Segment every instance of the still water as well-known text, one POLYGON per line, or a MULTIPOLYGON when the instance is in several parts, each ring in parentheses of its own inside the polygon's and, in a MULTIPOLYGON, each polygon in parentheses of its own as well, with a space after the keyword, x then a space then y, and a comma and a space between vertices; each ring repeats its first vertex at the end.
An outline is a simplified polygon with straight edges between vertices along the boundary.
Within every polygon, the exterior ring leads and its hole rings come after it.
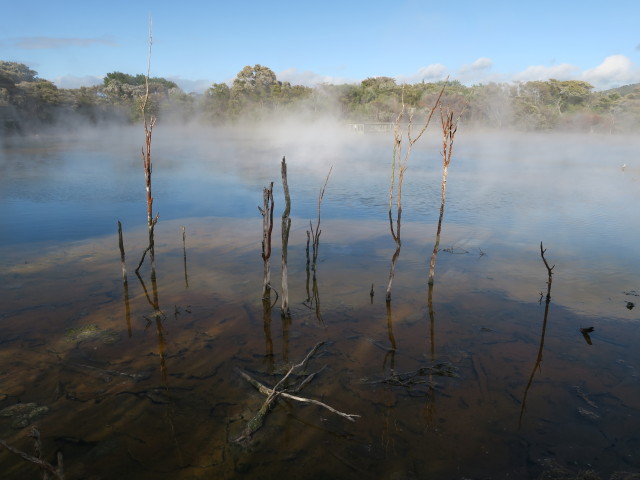
MULTIPOLYGON (((27 434, 34 425, 41 434, 43 459, 55 465, 57 452, 62 452, 66 478, 134 478, 138 479, 245 478, 536 478, 553 466, 575 473, 593 468, 603 479, 619 471, 640 472, 640 277, 638 204, 640 199, 640 140, 619 137, 483 134, 459 130, 449 171, 443 230, 433 290, 427 288, 428 263, 435 239, 443 167, 436 132, 412 150, 403 190, 402 247, 396 268, 391 303, 384 298, 394 246, 388 222, 390 169, 393 138, 319 127, 265 132, 164 129, 156 126, 152 149, 154 210, 161 215, 155 230, 155 275, 146 259, 137 276, 134 271, 148 242, 144 182, 140 149, 145 139, 141 129, 82 132, 74 135, 6 139, 0 151, 0 439, 32 455, 37 455, 27 434), (298 395, 326 403, 338 411, 359 416, 353 422, 319 406, 279 397, 249 441, 235 443, 266 399, 238 373, 242 371, 272 388, 320 342, 309 363, 289 377, 292 385, 317 372, 298 395), (287 259, 291 316, 281 317, 281 220, 284 204, 279 161, 287 156, 292 222, 287 259), (271 303, 262 301, 262 189, 273 181, 275 202, 271 275, 271 303), (318 195, 332 166, 323 201, 318 261, 315 270, 307 264, 307 230, 318 221, 318 195), (547 271, 540 254, 541 241, 554 274, 546 317, 547 271), (117 228, 122 221, 127 283, 123 282, 117 228)), ((38 468, 3 449, 0 453, 2 479, 38 478, 38 468)))

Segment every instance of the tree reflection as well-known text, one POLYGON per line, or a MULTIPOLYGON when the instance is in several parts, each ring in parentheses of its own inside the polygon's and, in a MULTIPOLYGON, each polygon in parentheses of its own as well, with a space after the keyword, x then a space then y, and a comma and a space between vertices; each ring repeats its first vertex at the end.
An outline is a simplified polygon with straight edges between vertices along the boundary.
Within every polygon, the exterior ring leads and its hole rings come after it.
POLYGON ((130 309, 129 292, 127 272, 126 270, 125 253, 122 230, 122 224, 118 219, 118 226, 119 246, 121 257, 121 262, 123 285, 123 292, 125 311, 125 318, 127 326, 128 335, 131 339, 132 335, 132 330, 130 314, 130 309))

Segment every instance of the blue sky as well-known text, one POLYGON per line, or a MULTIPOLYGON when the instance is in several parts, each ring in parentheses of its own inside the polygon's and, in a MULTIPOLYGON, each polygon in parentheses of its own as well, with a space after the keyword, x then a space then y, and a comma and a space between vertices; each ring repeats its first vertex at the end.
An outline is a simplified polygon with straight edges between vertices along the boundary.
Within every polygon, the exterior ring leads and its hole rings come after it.
POLYGON ((66 88, 99 83, 107 72, 146 73, 149 15, 153 20, 153 48, 150 74, 175 80, 184 90, 201 92, 213 83, 230 82, 245 65, 262 64, 272 69, 280 80, 312 86, 319 83, 350 83, 376 76, 394 77, 398 82, 439 81, 449 76, 466 84, 555 79, 587 80, 599 90, 640 81, 640 0, 596 1, 587 0, 457 1, 379 0, 267 1, 195 1, 172 2, 139 0, 99 2, 81 1, 31 0, 4 4, 0 18, 0 60, 25 63, 42 77, 66 88))

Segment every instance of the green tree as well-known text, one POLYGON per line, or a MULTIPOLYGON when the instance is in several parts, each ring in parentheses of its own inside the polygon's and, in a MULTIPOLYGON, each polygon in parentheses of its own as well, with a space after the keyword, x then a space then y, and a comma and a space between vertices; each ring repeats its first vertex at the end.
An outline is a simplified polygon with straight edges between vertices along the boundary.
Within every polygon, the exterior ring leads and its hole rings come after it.
POLYGON ((216 123, 220 123, 227 119, 228 114, 231 91, 228 85, 224 83, 215 83, 204 93, 203 106, 203 111, 206 118, 216 123))
POLYGON ((263 109, 270 104, 271 100, 272 87, 278 82, 275 74, 271 69, 258 64, 253 67, 246 66, 239 72, 233 82, 230 93, 230 110, 232 114, 237 115, 241 113, 245 113, 256 108, 263 109))
POLYGON ((0 61, 0 88, 7 88, 12 87, 21 82, 34 82, 37 78, 38 73, 25 65, 17 62, 0 61))

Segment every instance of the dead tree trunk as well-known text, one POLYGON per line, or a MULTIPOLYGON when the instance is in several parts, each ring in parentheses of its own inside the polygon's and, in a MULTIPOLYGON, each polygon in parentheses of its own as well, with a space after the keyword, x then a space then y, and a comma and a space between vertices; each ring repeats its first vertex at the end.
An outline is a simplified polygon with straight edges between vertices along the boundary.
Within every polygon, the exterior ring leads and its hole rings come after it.
POLYGON ((262 257, 264 270, 263 279, 263 287, 262 294, 263 298, 269 298, 271 286, 270 283, 270 267, 271 245, 271 241, 273 225, 273 211, 274 207, 273 196, 273 183, 272 181, 269 188, 263 187, 263 208, 259 207, 258 208, 262 215, 263 219, 262 257))
POLYGON ((282 294, 281 315, 284 317, 290 316, 289 302, 288 283, 287 257, 288 253, 288 242, 291 225, 290 212, 291 205, 288 185, 287 180, 287 169, 285 157, 282 157, 281 170, 285 202, 285 209, 282 215, 282 259, 281 263, 282 273, 282 281, 281 285, 282 289, 282 294))

